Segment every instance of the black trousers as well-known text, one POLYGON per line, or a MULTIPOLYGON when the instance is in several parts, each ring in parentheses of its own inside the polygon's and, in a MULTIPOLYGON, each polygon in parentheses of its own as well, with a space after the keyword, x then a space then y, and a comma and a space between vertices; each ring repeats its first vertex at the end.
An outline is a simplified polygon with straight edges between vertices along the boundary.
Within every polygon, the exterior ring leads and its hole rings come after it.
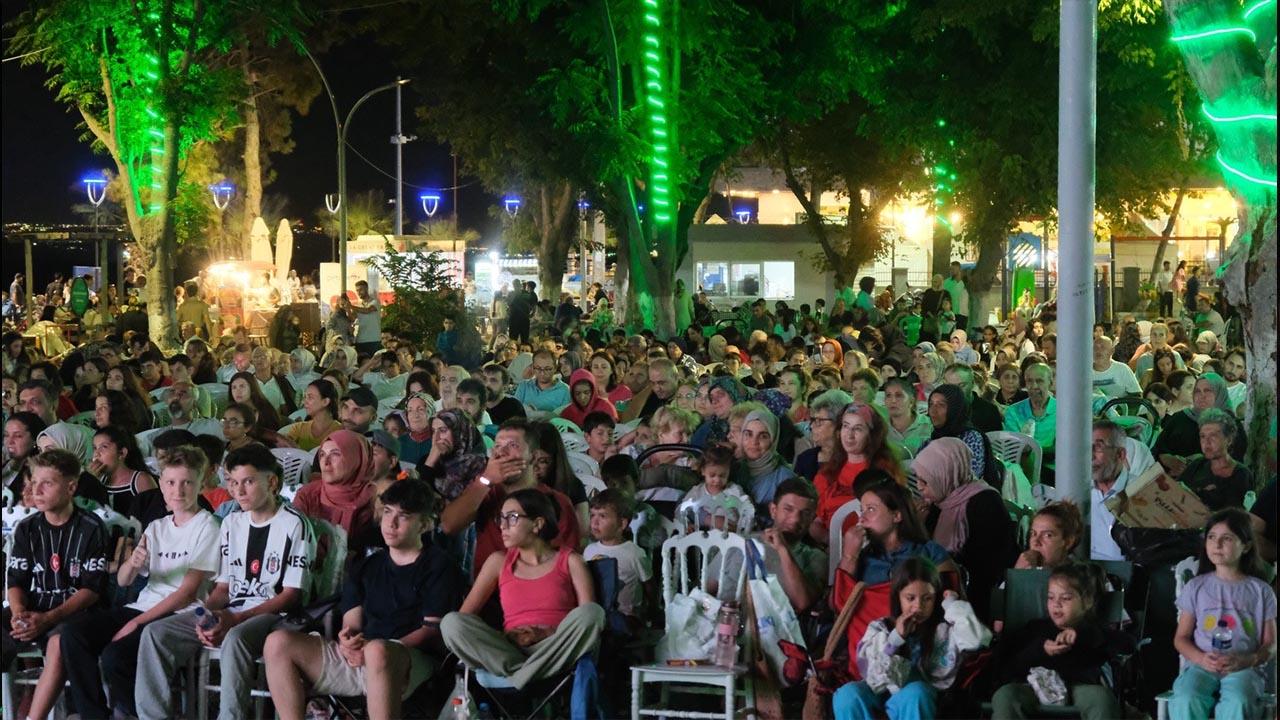
POLYGON ((113 713, 103 692, 103 677, 110 689, 111 703, 123 708, 128 716, 136 716, 134 693, 137 661, 142 627, 118 641, 112 642, 112 636, 132 619, 142 614, 139 610, 123 607, 100 613, 68 623, 61 635, 63 662, 69 682, 68 692, 73 705, 83 719, 110 719, 113 713), (102 664, 102 679, 99 675, 99 659, 102 664))
POLYGON ((1171 318, 1173 314, 1173 301, 1174 293, 1171 291, 1164 291, 1160 293, 1160 307, 1159 311, 1162 318, 1171 318))

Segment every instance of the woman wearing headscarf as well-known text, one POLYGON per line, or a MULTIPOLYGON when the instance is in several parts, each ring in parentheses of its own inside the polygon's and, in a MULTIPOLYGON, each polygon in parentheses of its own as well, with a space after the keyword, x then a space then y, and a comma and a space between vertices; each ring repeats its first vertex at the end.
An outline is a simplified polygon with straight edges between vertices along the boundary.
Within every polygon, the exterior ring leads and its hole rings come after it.
POLYGON ((956 437, 943 437, 922 448, 912 465, 921 497, 928 505, 924 523, 935 541, 969 572, 968 595, 980 619, 989 620, 990 591, 1000 583, 1006 569, 1012 565, 1017 546, 1014 540, 1013 526, 1000 494, 989 485, 973 476, 971 454, 967 445, 956 437))
POLYGON ((93 444, 94 432, 86 427, 63 422, 59 422, 44 429, 36 438, 36 445, 40 453, 53 447, 69 451, 80 460, 82 471, 79 478, 75 494, 78 497, 89 499, 101 505, 107 505, 109 501, 108 492, 98 479, 87 470, 93 459, 93 444))
POLYGON ((1005 341, 1013 343, 1018 349, 1018 360, 1022 360, 1029 354, 1036 351, 1035 343, 1030 336, 1030 330, 1026 319, 1018 314, 1014 314, 1006 330, 1005 341))
POLYGON ((339 371, 349 376, 358 368, 355 349, 349 345, 339 345, 326 352, 321 361, 321 365, 327 370, 339 371))
POLYGON ((433 417, 436 413, 437 407, 435 400, 427 393, 416 393, 407 398, 405 411, 407 431, 400 439, 400 452, 399 457, 401 461, 416 464, 428 456, 433 447, 433 417))
POLYGON ((1210 408, 1216 408, 1227 413, 1236 424, 1236 431, 1229 450, 1230 457, 1243 462, 1247 446, 1247 440, 1244 428, 1231 407, 1225 379, 1215 373, 1206 373, 1197 380, 1193 393, 1193 404, 1190 408, 1171 414, 1166 417, 1152 450, 1154 456, 1172 477, 1178 477, 1183 470, 1189 457, 1180 454, 1188 448, 1200 448, 1199 422, 1202 413, 1210 408))
POLYGON ((742 450, 743 480, 741 484, 751 496, 756 506, 757 524, 769 525, 768 505, 773 502, 777 488, 784 481, 797 477, 778 450, 779 424, 778 417, 770 411, 753 410, 744 418, 740 434, 739 444, 742 450))
POLYGON ((750 398, 750 391, 735 378, 720 376, 711 380, 708 392, 709 413, 690 438, 690 443, 699 447, 706 447, 711 444, 727 440, 729 432, 729 414, 733 406, 750 398))
POLYGON ((301 393, 310 382, 321 377, 314 370, 317 361, 315 356, 311 351, 304 348, 297 348, 290 352, 290 371, 284 376, 297 393, 301 393))
POLYGON ((430 420, 432 443, 429 452, 418 467, 419 477, 431 484, 446 502, 452 501, 466 489, 482 472, 488 462, 484 443, 479 431, 463 409, 452 409, 443 411, 430 420))
POLYGON ((292 503, 295 508, 307 515, 343 527, 349 537, 356 536, 372 519, 371 501, 374 460, 370 445, 363 436, 353 431, 342 429, 330 433, 321 444, 317 456, 321 476, 320 481, 307 482, 297 492, 292 503))
POLYGON ((727 338, 720 334, 716 334, 711 337, 708 343, 708 358, 711 363, 718 363, 723 362, 725 356, 729 345, 727 338))
POLYGON ((970 451, 972 476, 983 480, 997 490, 1003 486, 1003 473, 991 450, 988 438, 971 423, 971 408, 961 389, 956 385, 944 384, 933 390, 928 399, 928 414, 934 429, 930 439, 921 445, 921 452, 931 443, 943 438, 956 438, 963 442, 970 451))

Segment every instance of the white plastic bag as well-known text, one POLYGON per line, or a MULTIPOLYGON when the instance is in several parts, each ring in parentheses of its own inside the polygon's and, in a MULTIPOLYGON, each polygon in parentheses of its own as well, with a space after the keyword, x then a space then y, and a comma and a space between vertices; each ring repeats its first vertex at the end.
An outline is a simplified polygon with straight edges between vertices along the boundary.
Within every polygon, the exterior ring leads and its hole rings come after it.
POLYGON ((769 664, 774 676, 783 687, 792 687, 804 681, 807 676, 810 664, 800 623, 790 601, 776 576, 769 576, 765 569, 763 558, 755 540, 748 540, 748 583, 754 605, 760 647, 769 664))
POLYGON ((665 609, 665 633, 655 649, 655 657, 660 664, 670 660, 709 660, 716 642, 716 620, 721 604, 719 600, 696 587, 688 595, 676 594, 665 609))

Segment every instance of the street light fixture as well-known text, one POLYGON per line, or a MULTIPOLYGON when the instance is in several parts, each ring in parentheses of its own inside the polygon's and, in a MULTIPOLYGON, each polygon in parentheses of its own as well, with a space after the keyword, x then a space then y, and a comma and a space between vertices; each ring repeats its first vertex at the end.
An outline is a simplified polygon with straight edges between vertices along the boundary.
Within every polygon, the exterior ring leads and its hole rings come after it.
POLYGON ((736 210, 735 214, 740 224, 746 224, 750 221, 751 215, 751 211, 745 208, 736 210))
POLYGON ((431 193, 420 194, 420 201, 425 214, 430 220, 438 210, 441 197, 439 194, 431 193))
POLYGON ((228 182, 223 182, 209 187, 212 194, 214 203, 216 208, 221 211, 225 210, 231 200, 234 196, 235 190, 234 186, 228 182))
POLYGON ((505 209, 509 216, 513 219, 517 216, 521 205, 521 199, 517 196, 508 196, 503 199, 505 209))
MULTIPOLYGON (((99 232, 99 209, 105 198, 105 193, 108 182, 105 177, 97 176, 88 176, 82 179, 88 200, 94 206, 93 219, 93 228, 96 243, 103 243, 101 239, 97 237, 99 232)), ((98 252, 102 266, 101 273, 101 281, 105 287, 108 271, 106 254, 108 247, 104 244, 99 244, 98 252)), ((19 301, 15 297, 13 302, 19 301)))
POLYGON ((339 126, 338 151, 339 198, 340 236, 340 256, 341 274, 340 291, 343 296, 347 295, 348 265, 348 230, 347 226, 348 216, 346 165, 346 139, 347 131, 355 113, 367 100, 378 93, 397 88, 409 83, 410 79, 400 79, 378 87, 366 93, 356 102, 348 113, 345 121, 339 126))

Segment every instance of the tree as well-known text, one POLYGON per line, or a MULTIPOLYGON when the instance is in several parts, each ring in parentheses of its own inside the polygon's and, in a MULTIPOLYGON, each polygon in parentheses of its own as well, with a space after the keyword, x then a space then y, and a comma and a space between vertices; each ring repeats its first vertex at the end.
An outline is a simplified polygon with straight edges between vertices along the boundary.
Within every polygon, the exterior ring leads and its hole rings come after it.
POLYGON ((1216 156, 1227 186, 1239 207, 1237 238, 1218 272, 1222 290, 1242 319, 1247 361, 1246 431, 1250 441, 1248 463, 1258 477, 1265 478, 1274 473, 1276 448, 1272 422, 1276 416, 1277 240, 1276 145, 1276 3, 1256 3, 1243 10, 1239 4, 1222 0, 1163 0, 1175 42, 1203 102, 1203 115, 1219 118, 1211 125, 1220 149, 1216 156), (1205 32, 1226 28, 1228 32, 1209 34, 1205 32))
POLYGON ((202 0, 47 0, 20 14, 9 27, 14 31, 13 49, 28 53, 23 62, 42 65, 49 74, 47 84, 61 100, 79 112, 94 148, 112 157, 128 222, 148 267, 151 338, 165 346, 177 342, 177 329, 174 320, 173 272, 178 241, 176 206, 181 194, 181 161, 195 143, 216 137, 221 129, 235 120, 236 79, 218 61, 244 32, 247 18, 272 17, 275 37, 285 34, 297 23, 296 6, 273 3, 213 3, 202 0))
POLYGON ((383 326, 386 330, 433 342, 442 328, 441 321, 445 318, 452 318, 460 326, 474 327, 460 321, 465 308, 462 288, 452 281, 454 262, 435 251, 427 252, 418 247, 412 247, 403 252, 398 251, 387 241, 384 254, 362 261, 367 265, 375 268, 389 283, 396 296, 395 302, 386 306, 383 326))

